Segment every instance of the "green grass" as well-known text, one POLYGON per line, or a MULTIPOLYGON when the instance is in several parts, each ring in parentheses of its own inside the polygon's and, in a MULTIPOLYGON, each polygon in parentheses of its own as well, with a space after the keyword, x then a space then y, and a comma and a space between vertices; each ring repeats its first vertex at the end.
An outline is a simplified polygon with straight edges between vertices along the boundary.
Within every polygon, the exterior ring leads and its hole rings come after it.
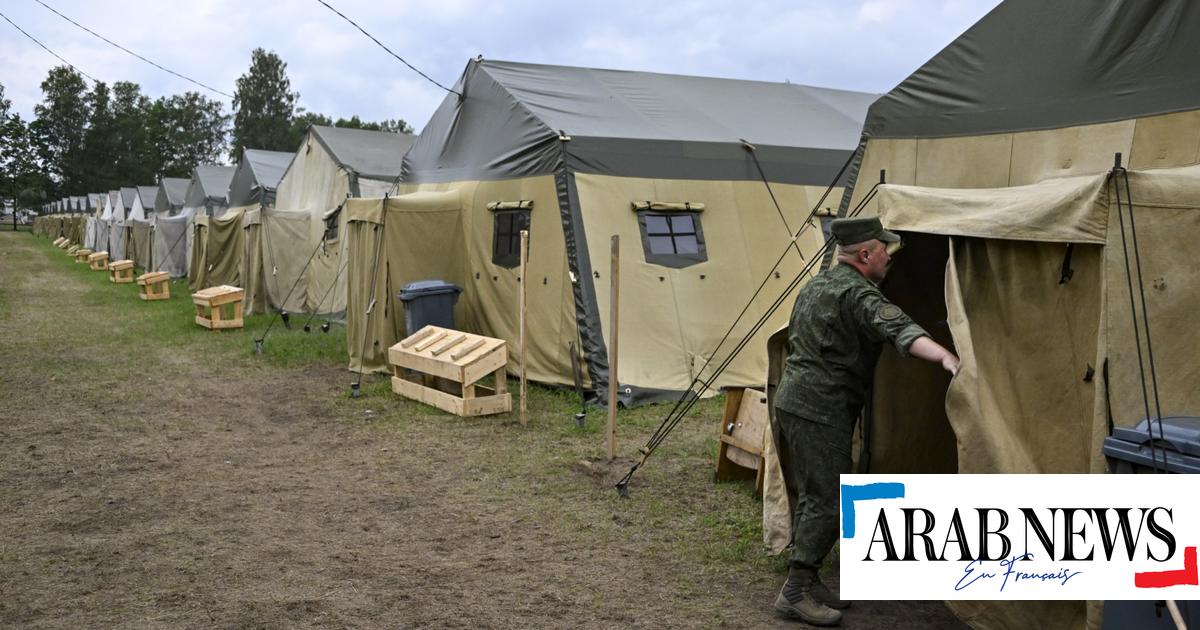
MULTIPOLYGON (((773 580, 786 571, 786 557, 767 557, 762 548, 761 503, 747 482, 712 483, 723 396, 702 400, 638 473, 631 488, 632 500, 619 499, 610 479, 588 479, 577 471, 581 461, 603 461, 607 410, 590 406, 583 429, 574 424, 580 401, 573 391, 532 385, 528 388, 529 428, 521 432, 517 412, 480 418, 459 418, 394 395, 385 375, 364 374, 361 398, 351 399, 349 384, 355 376, 343 370, 346 386, 338 389, 334 403, 344 417, 362 421, 381 434, 381 443, 402 442, 414 432, 437 432, 438 439, 470 446, 458 464, 496 482, 490 488, 500 499, 535 510, 555 530, 579 537, 581 544, 598 545, 632 536, 654 541, 663 554, 698 558, 712 571, 734 571, 755 576, 753 580, 773 580)), ((136 284, 114 285, 105 274, 74 262, 47 239, 39 239, 56 269, 84 283, 84 299, 117 314, 111 321, 94 323, 94 333, 106 337, 106 343, 130 347, 178 348, 265 369, 344 368, 348 363, 344 326, 335 323, 327 334, 318 331, 320 319, 314 320, 312 333, 301 332, 304 318, 295 315, 290 332, 277 320, 266 340, 263 356, 256 356, 253 341, 265 332, 270 315, 249 316, 244 331, 210 331, 196 326, 186 280, 171 281, 171 299, 147 303, 139 299, 136 284)), ((618 432, 619 456, 631 461, 671 408, 667 403, 620 410, 618 432)), ((59 375, 71 369, 70 363, 50 359, 38 370, 59 375)), ((516 407, 516 382, 509 383, 516 407)), ((0 294, 0 312, 6 307, 0 294)))

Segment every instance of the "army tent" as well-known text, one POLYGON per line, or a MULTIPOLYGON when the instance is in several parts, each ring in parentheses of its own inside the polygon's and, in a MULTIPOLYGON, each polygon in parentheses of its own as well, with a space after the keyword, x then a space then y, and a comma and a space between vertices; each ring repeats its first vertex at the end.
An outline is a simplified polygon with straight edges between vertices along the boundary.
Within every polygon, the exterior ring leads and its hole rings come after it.
POLYGON ((191 261, 192 242, 194 238, 194 223, 196 208, 184 208, 176 214, 168 216, 161 215, 156 218, 153 233, 153 244, 152 249, 153 271, 166 271, 173 278, 188 277, 191 261))
POLYGON ((154 203, 158 190, 158 186, 137 186, 135 192, 134 199, 126 221, 128 228, 128 241, 127 250, 128 258, 134 261, 135 266, 142 269, 149 269, 153 267, 152 259, 154 212, 154 203))
MULTIPOLYGON (((1171 257, 1196 239, 1200 185, 1195 166, 1200 160, 1200 76, 1195 72, 1193 39, 1200 30, 1200 6, 1182 0, 1148 3, 1108 0, 1089 3, 1046 3, 1035 0, 1006 0, 870 108, 840 210, 843 215, 861 204, 882 168, 889 182, 863 210, 881 215, 888 227, 906 231, 907 246, 898 256, 883 290, 944 344, 952 343, 964 362, 953 382, 935 367, 901 359, 886 347, 878 367, 860 458, 870 472, 1102 473, 1101 441, 1113 426, 1129 426, 1144 416, 1114 187, 1124 176, 1109 177, 1117 152, 1127 168, 1145 272, 1149 321, 1158 331, 1171 330, 1171 344, 1155 344, 1164 413, 1196 414, 1200 401, 1194 383, 1200 338, 1178 323, 1198 306, 1185 264, 1171 257)), ((991 628, 1098 626, 1098 607, 1075 602, 951 602, 950 607, 973 626, 991 628)))
POLYGON ((184 208, 190 208, 194 210, 196 215, 221 216, 228 207, 227 197, 230 183, 234 172, 234 167, 210 165, 199 165, 194 170, 184 198, 184 208))
POLYGON ((249 206, 241 206, 226 209, 219 217, 195 216, 193 223, 193 233, 190 264, 188 273, 189 287, 193 292, 208 287, 222 285, 242 286, 245 249, 243 222, 245 212, 260 207, 256 204, 249 206))
MULTIPOLYGON (((608 386, 609 236, 621 236, 623 305, 620 397, 624 404, 676 395, 690 385, 782 252, 793 249, 732 334, 745 334, 769 303, 767 292, 784 288, 821 244, 820 229, 800 230, 815 204, 850 157, 873 95, 797 85, 491 61, 470 61, 453 94, 444 100, 405 158, 400 191, 457 191, 461 207, 461 242, 442 255, 446 277, 464 269, 459 327, 512 341, 517 340, 517 232, 530 229, 528 300, 531 338, 527 363, 531 379, 558 384, 572 383, 570 343, 581 349, 586 368, 585 383, 599 391, 608 386), (802 232, 793 248, 788 233, 802 232)), ((765 359, 745 352, 715 385, 762 384, 765 359)), ((350 283, 372 271, 370 250, 351 253, 350 283)), ((366 367, 379 367, 392 337, 367 342, 366 367)), ((435 237, 413 230, 387 247, 421 247, 416 241, 435 237)), ((348 320, 363 316, 365 303, 348 304, 348 320)), ((361 340, 349 339, 352 354, 358 352, 361 340)))
POLYGON ((278 183, 293 155, 292 153, 249 149, 244 149, 242 159, 234 171, 229 185, 228 204, 232 206, 244 206, 254 204, 269 206, 274 204, 278 183))
POLYGON ((161 178, 155 198, 154 210, 157 215, 175 215, 183 208, 185 199, 190 182, 189 178, 161 178))
POLYGON ((111 254, 114 217, 120 213, 119 207, 120 201, 120 191, 113 190, 106 193, 103 199, 103 210, 100 215, 97 225, 97 237, 96 250, 101 251, 108 251, 112 260, 116 260, 111 254))
MULTIPOLYGON (((381 197, 392 189, 400 173, 402 159, 415 139, 407 134, 331 127, 311 126, 279 183, 276 204, 278 210, 309 217, 309 224, 303 246, 294 243, 295 250, 278 246, 270 251, 264 250, 264 269, 296 269, 288 257, 297 249, 305 259, 315 252, 300 284, 284 305, 284 298, 297 278, 279 274, 267 285, 269 305, 295 311, 342 314, 346 307, 346 240, 339 237, 346 218, 339 213, 332 213, 330 226, 326 225, 326 215, 337 209, 349 197, 381 197), (286 257, 276 261, 275 256, 286 257)), ((265 239, 282 244, 296 224, 295 219, 283 226, 283 214, 271 214, 261 225, 265 239), (282 218, 276 224, 284 233, 275 236, 270 216, 282 218)))
POLYGON ((97 247, 99 232, 100 234, 99 222, 104 210, 104 204, 106 200, 106 195, 102 193, 89 193, 88 197, 87 218, 85 228, 85 241, 84 246, 89 249, 96 250, 100 250, 104 247, 97 247))

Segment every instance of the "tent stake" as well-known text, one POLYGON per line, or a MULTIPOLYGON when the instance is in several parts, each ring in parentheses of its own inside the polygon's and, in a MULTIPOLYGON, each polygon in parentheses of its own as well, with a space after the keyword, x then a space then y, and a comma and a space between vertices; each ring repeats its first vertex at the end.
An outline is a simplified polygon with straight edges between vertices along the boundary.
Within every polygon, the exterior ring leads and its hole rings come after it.
POLYGON ((526 349, 527 329, 527 282, 529 230, 520 230, 520 280, 519 309, 519 341, 520 363, 520 419, 522 427, 527 427, 528 423, 527 394, 526 349))
POLYGON ((609 374, 607 448, 608 461, 613 461, 616 456, 616 425, 618 377, 618 346, 619 312, 619 235, 613 235, 611 241, 611 256, 610 321, 609 374))

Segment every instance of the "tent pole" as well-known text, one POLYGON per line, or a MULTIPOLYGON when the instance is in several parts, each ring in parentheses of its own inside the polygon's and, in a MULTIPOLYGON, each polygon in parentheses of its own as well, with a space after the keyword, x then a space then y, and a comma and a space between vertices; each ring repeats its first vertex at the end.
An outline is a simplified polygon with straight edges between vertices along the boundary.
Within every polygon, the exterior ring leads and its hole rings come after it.
POLYGON ((618 375, 619 288, 619 235, 613 235, 611 241, 610 329, 608 401, 607 452, 609 462, 614 460, 616 455, 616 426, 618 375))
MULTIPOLYGON (((527 394, 527 363, 526 359, 527 347, 527 278, 529 234, 529 230, 520 230, 520 275, 519 314, 519 342, 520 364, 520 419, 522 427, 527 427, 528 423, 527 394)), ((497 392, 500 385, 496 384, 497 392)))

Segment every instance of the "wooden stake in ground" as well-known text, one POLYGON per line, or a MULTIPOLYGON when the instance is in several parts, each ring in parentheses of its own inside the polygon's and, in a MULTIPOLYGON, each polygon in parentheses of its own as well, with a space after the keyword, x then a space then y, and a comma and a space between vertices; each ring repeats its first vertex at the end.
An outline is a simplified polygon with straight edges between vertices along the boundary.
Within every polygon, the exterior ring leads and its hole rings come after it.
POLYGON ((608 461, 614 460, 616 455, 616 426, 618 375, 618 342, 619 320, 619 235, 613 235, 611 242, 611 258, 610 321, 609 372, 607 447, 608 461))
POLYGON ((529 234, 528 230, 520 230, 520 284, 519 307, 519 344, 520 366, 520 420, 523 427, 528 425, 527 396, 526 357, 527 350, 526 346, 527 328, 527 290, 528 280, 527 275, 529 234))

